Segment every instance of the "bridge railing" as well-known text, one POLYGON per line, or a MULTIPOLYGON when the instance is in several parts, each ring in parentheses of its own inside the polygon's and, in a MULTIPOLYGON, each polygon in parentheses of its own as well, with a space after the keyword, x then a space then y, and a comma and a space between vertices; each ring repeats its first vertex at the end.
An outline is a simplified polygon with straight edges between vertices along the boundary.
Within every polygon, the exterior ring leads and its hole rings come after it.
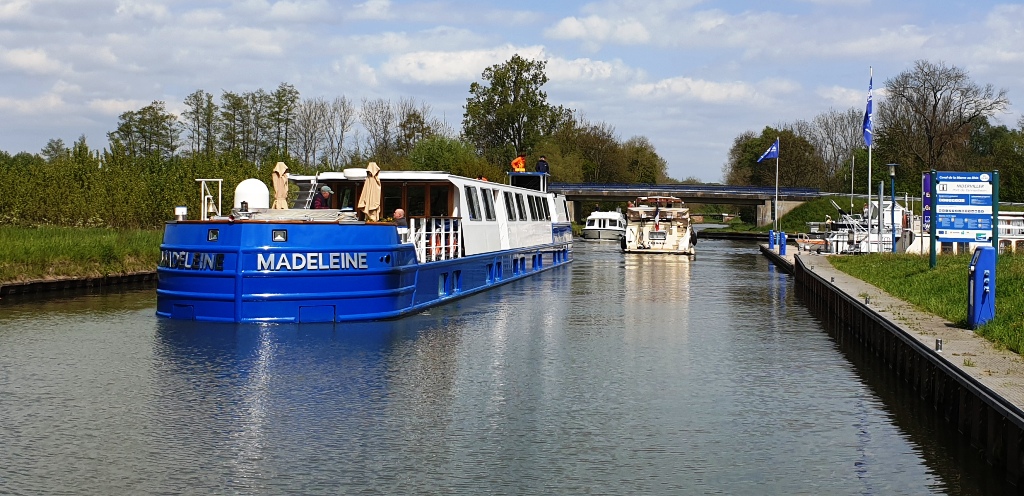
MULTIPOLYGON (((548 186, 550 191, 565 192, 563 191, 618 192, 624 194, 640 191, 649 191, 668 192, 680 194, 695 193, 743 194, 756 195, 774 195, 776 191, 774 187, 755 186, 674 184, 615 184, 593 183, 552 183, 548 186)), ((818 190, 813 188, 800 188, 788 187, 778 189, 779 195, 790 196, 820 197, 822 193, 818 190)))

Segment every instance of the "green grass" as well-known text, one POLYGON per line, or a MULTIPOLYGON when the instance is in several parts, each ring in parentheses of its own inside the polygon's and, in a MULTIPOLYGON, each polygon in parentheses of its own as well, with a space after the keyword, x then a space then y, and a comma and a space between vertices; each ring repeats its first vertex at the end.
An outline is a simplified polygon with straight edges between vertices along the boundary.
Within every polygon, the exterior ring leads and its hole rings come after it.
MULTIPOLYGON (((856 256, 836 256, 828 258, 835 268, 870 283, 893 296, 908 302, 922 310, 940 317, 966 329, 967 309, 968 269, 971 253, 957 255, 940 255, 935 269, 929 269, 929 256, 898 254, 871 254, 856 256)), ((1024 255, 1003 254, 998 257, 996 272, 996 314, 993 320, 974 331, 996 344, 1020 354, 1024 349, 1024 315, 1020 310, 1024 305, 1024 255)))
POLYGON ((139 230, 125 231, 97 228, 75 228, 48 226, 31 228, 0 226, 0 283, 5 283, 77 277, 91 277, 154 270, 159 260, 159 246, 162 239, 162 230, 139 230))

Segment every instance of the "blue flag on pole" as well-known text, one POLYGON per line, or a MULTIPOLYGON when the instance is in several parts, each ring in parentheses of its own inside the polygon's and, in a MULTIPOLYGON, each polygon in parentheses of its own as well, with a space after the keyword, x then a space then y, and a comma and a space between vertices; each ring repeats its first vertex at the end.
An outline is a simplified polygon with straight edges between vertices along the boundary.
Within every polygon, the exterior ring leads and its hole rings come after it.
POLYGON ((778 158, 779 154, 779 140, 778 137, 771 146, 757 161, 759 163, 766 159, 774 158, 778 158))
POLYGON ((873 77, 869 79, 869 87, 866 108, 863 121, 863 135, 866 146, 870 147, 872 145, 873 131, 872 129, 873 125, 872 113, 873 115, 872 102, 872 83, 873 77))

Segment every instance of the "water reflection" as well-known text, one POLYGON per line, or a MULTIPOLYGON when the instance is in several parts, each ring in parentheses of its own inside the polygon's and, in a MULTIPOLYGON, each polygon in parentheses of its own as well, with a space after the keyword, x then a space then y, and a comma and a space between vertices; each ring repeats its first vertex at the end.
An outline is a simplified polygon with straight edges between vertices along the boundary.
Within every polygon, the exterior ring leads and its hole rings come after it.
POLYGON ((433 315, 425 314, 395 321, 364 323, 293 325, 216 325, 160 319, 156 322, 157 354, 154 364, 154 406, 164 436, 173 437, 186 433, 178 442, 190 445, 184 450, 225 466, 237 490, 271 490, 266 474, 278 472, 301 474, 311 470, 308 457, 319 451, 343 450, 346 458, 377 457, 393 448, 395 419, 405 418, 411 425, 424 415, 449 409, 460 333, 448 330, 454 319, 445 312, 433 315))
POLYGON ((72 300, 71 308, 28 302, 0 310, 0 494, 264 493, 501 494, 771 494, 975 494, 993 489, 963 469, 956 452, 935 435, 936 428, 914 424, 929 413, 905 408, 907 393, 863 372, 857 357, 844 357, 796 298, 791 278, 774 271, 750 244, 702 241, 698 258, 623 256, 615 245, 580 244, 573 264, 398 321, 353 324, 227 325, 156 319, 153 293, 72 300))

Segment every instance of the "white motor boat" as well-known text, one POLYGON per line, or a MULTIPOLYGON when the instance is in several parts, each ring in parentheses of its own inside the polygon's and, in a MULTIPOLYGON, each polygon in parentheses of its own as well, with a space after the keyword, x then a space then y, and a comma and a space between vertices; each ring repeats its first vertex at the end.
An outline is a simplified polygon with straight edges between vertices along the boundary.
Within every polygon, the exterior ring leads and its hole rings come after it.
POLYGON ((638 199, 627 208, 627 222, 626 232, 621 243, 622 251, 629 253, 653 253, 694 255, 697 238, 690 221, 689 208, 683 206, 683 201, 677 197, 657 196, 636 198, 638 199))
POLYGON ((595 211, 588 216, 585 226, 582 231, 582 235, 585 240, 597 240, 618 241, 625 235, 626 225, 626 220, 624 215, 618 211, 595 211))

